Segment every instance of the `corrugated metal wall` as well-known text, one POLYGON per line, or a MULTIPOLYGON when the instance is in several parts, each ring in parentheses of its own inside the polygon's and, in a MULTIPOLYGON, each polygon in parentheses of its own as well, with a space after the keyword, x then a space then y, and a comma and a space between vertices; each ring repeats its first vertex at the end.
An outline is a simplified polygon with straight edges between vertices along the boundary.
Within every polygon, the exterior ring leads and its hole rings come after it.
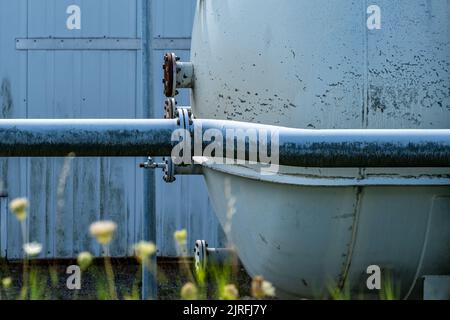
MULTIPOLYGON (((149 107, 155 116, 161 116, 162 95, 161 78, 162 53, 167 49, 175 49, 183 57, 188 58, 194 1, 174 0, 94 0, 0 0, 0 118, 142 118, 147 116, 149 107), (40 46, 42 38, 51 38, 51 43, 62 40, 54 38, 73 38, 81 41, 86 38, 127 39, 141 39, 145 18, 151 19, 152 33, 150 66, 145 66, 144 50, 124 47, 100 50, 55 50, 47 45, 37 50, 16 50, 16 39, 35 39, 34 45, 40 46), (81 30, 69 30, 66 25, 68 6, 74 4, 81 8, 81 30), (148 89, 153 106, 147 106, 143 101, 148 89), (143 8, 149 4, 152 17, 147 17, 143 8), (143 71, 151 67, 152 73, 147 80, 143 71), (151 82, 150 89, 144 86, 151 82)), ((88 250, 99 255, 99 248, 87 233, 90 223, 99 219, 113 219, 119 226, 117 236, 112 246, 112 255, 127 256, 133 243, 142 238, 143 214, 153 215, 146 210, 144 198, 144 173, 136 166, 142 159, 93 158, 85 159, 0 159, 1 182, 0 195, 0 247, 2 255, 12 259, 21 257, 21 241, 19 225, 6 211, 8 199, 27 195, 30 200, 29 239, 41 242, 46 249, 40 257, 53 258, 75 257, 79 251, 88 250)), ((161 255, 175 255, 172 238, 173 230, 187 227, 192 238, 205 238, 213 244, 223 237, 211 209, 202 177, 182 177, 173 185, 163 185, 158 172, 154 188, 149 188, 155 195, 156 203, 148 207, 156 207, 157 240, 161 255)), ((185 92, 180 102, 189 103, 185 92)))

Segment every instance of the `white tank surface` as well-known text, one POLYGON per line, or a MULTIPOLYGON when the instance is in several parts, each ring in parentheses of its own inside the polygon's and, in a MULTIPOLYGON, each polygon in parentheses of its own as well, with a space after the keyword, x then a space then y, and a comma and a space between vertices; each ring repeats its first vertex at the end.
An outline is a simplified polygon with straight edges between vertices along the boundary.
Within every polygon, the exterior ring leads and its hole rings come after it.
MULTIPOLYGON (((389 129, 419 128, 450 129, 450 1, 432 0, 399 1, 381 0, 372 5, 365 1, 253 0, 199 0, 192 37, 191 60, 194 66, 194 80, 192 94, 192 108, 196 117, 244 121, 298 128, 327 129, 389 129)), ((372 265, 380 265, 383 275, 399 288, 400 297, 417 297, 420 293, 422 275, 450 274, 450 168, 404 168, 390 169, 376 168, 332 169, 283 167, 277 175, 261 176, 258 170, 248 166, 229 166, 204 163, 206 182, 219 219, 224 226, 232 224, 229 236, 250 275, 262 275, 273 283, 282 297, 317 298, 327 294, 329 286, 335 284, 342 288, 349 288, 353 294, 374 294, 366 286, 367 268, 372 265), (230 220, 230 203, 235 213, 230 220)))

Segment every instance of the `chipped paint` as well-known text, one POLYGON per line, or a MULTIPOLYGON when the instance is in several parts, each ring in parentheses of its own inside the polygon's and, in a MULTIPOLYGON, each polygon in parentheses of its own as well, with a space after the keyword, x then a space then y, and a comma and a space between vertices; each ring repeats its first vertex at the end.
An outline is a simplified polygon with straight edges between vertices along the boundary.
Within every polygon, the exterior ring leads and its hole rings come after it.
MULTIPOLYGON (((380 0, 378 4, 383 13, 381 30, 367 30, 366 5, 351 0, 328 2, 326 11, 321 2, 288 0, 282 5, 262 4, 255 0, 205 3, 198 9, 193 35, 192 60, 196 66, 196 88, 192 94, 192 109, 197 118, 223 119, 298 128, 333 129, 450 129, 450 30, 448 26, 450 2, 437 0, 397 1, 380 0), (221 14, 220 22, 213 19, 213 14, 221 14)), ((252 274, 265 274, 286 297, 317 297, 318 291, 326 294, 330 279, 348 284, 351 291, 360 292, 367 266, 380 260, 385 268, 396 268, 403 296, 413 287, 421 273, 441 271, 448 274, 448 265, 433 252, 448 252, 447 212, 441 211, 436 217, 435 234, 440 240, 427 245, 427 264, 418 266, 426 240, 426 219, 430 204, 438 193, 448 196, 449 168, 372 168, 343 175, 339 169, 287 167, 271 176, 261 176, 259 167, 213 165, 204 171, 208 187, 220 220, 226 215, 220 181, 228 178, 236 189, 236 206, 245 213, 238 215, 236 231, 231 237, 247 270, 252 274), (264 234, 270 244, 283 242, 279 251, 261 241, 256 234, 264 234), (352 217, 342 218, 351 211, 352 217)), ((362 149, 372 154, 372 159, 392 155, 400 145, 392 141, 379 150, 354 141, 344 147, 317 142, 304 146, 295 143, 282 145, 281 155, 302 154, 303 165, 321 162, 311 154, 334 154, 336 162, 342 161, 342 149, 355 151, 353 160, 364 156, 362 149), (310 155, 312 162, 305 161, 310 155)), ((403 153, 403 166, 409 165, 415 153, 440 147, 426 144, 403 153)), ((445 150, 442 160, 449 157, 445 150)))

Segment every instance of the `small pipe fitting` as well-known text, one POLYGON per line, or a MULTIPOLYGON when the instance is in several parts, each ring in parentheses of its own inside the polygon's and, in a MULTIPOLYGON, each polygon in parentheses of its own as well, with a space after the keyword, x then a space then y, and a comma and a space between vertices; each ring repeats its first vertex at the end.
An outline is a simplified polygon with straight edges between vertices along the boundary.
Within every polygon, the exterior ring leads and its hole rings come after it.
POLYGON ((193 64, 190 62, 177 62, 176 65, 176 88, 193 88, 194 68, 193 64))
POLYGON ((178 57, 173 53, 166 53, 164 57, 164 62, 163 66, 164 74, 163 82, 164 86, 164 93, 166 97, 175 97, 179 93, 177 89, 180 88, 193 88, 194 76, 194 65, 190 62, 181 62, 179 57, 178 57))

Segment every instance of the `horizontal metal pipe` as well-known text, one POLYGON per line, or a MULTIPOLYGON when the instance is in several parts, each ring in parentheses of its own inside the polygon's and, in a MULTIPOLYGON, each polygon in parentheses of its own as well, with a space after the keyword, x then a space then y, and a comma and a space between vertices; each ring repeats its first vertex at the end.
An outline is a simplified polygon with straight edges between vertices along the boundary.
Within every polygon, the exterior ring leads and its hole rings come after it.
MULTIPOLYGON (((450 167, 450 129, 435 129, 431 130, 417 129, 408 130, 404 129, 342 129, 321 130, 311 129, 296 129, 232 121, 210 120, 201 120, 201 123, 194 121, 197 131, 201 130, 204 134, 212 129, 220 131, 225 141, 229 140, 229 134, 235 134, 234 138, 230 139, 237 150, 238 140, 242 140, 242 133, 245 138, 245 159, 249 159, 252 152, 251 144, 248 138, 256 133, 258 141, 258 162, 265 162, 261 158, 261 147, 271 150, 275 143, 274 150, 279 152, 278 164, 288 166, 313 167, 450 167), (267 136, 267 147, 263 146, 259 141, 262 135, 267 136), (241 134, 241 138, 237 137, 241 134)), ((231 142, 224 142, 223 147, 223 155, 226 155, 226 150, 231 142)), ((234 159, 243 159, 236 150, 233 156, 234 159)), ((203 147, 207 146, 208 142, 203 141, 203 147)))
POLYGON ((61 120, 0 120, 0 157, 65 157, 71 152, 80 157, 99 156, 119 157, 124 156, 166 156, 171 154, 172 147, 171 138, 172 132, 178 128, 176 120, 156 120, 152 119, 140 120, 126 120, 122 119, 112 120, 93 119, 61 120))
MULTIPOLYGON (((247 160, 252 153, 252 144, 248 138, 255 132, 257 137, 257 161, 265 162, 260 151, 265 148, 279 152, 278 165, 310 167, 450 167, 450 130, 367 130, 363 129, 337 130, 315 130, 295 129, 232 121, 195 119, 190 127, 193 145, 200 135, 201 149, 193 147, 196 156, 204 156, 203 152, 210 142, 202 139, 211 130, 223 136, 223 156, 227 156, 227 146, 238 146, 239 132, 243 133, 244 149, 243 155, 235 150, 232 156, 235 159, 247 160), (267 147, 260 140, 261 136, 267 136, 267 147)), ((170 156, 174 144, 171 140, 172 132, 180 128, 176 120, 80 120, 9 120, 0 120, 0 157, 61 157, 73 153, 79 157, 92 156, 170 156)))

